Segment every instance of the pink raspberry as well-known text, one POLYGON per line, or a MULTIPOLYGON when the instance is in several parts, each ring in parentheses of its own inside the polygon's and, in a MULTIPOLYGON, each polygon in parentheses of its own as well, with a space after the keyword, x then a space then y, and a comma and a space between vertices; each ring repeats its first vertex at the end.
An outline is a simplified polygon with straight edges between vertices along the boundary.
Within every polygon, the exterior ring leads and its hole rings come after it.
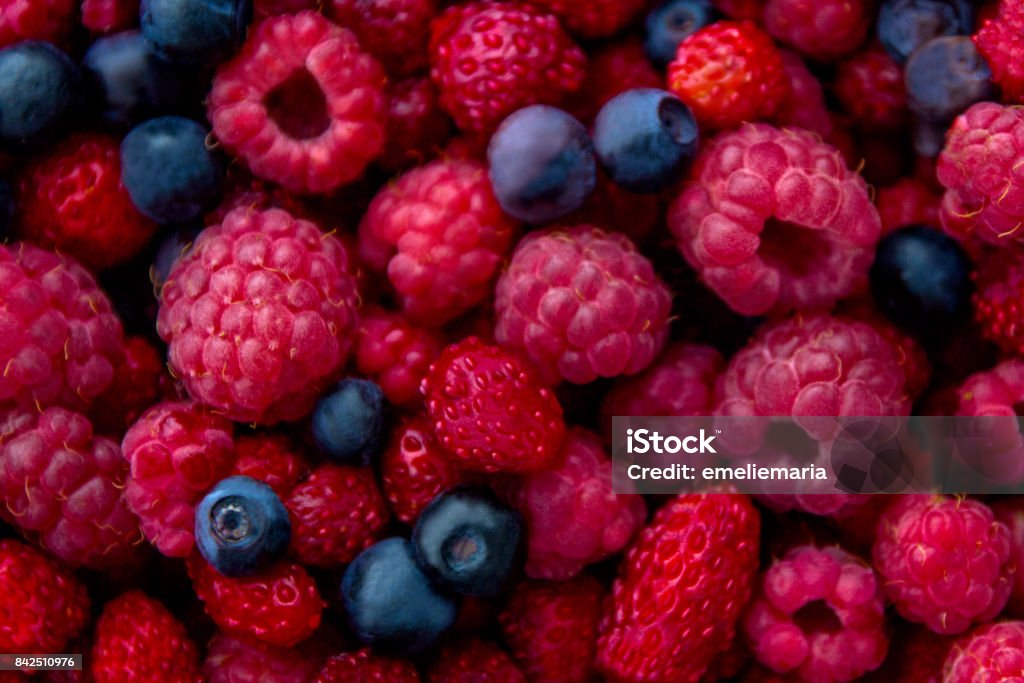
POLYGON ((416 322, 439 326, 485 300, 490 295, 494 281, 517 233, 518 223, 503 213, 493 193, 484 164, 469 161, 440 160, 409 171, 377 194, 366 213, 359 228, 359 255, 373 270, 386 272, 406 313, 416 322))
POLYGON ((804 129, 818 134, 824 139, 829 139, 833 132, 833 121, 826 106, 824 92, 820 81, 810 71, 801 57, 795 53, 788 50, 780 50, 784 71, 789 84, 787 95, 776 112, 773 121, 778 126, 804 129))
POLYGON ((533 0, 534 4, 544 7, 557 16, 570 31, 585 38, 605 38, 620 32, 638 16, 649 3, 644 0, 533 0))
POLYGON ((1021 311, 1024 300, 1024 256, 1019 249, 1006 248, 998 250, 982 260, 974 275, 976 283, 976 290, 973 295, 974 318, 983 336, 994 342, 1003 350, 1011 354, 1020 354, 1024 347, 1024 328, 1021 311))
MULTIPOLYGON (((983 416, 1015 417, 1024 399, 1024 360, 1012 358, 1000 363, 990 370, 973 374, 966 379, 957 392, 959 400, 955 415, 968 417, 983 416)), ((977 473, 1002 483, 1018 484, 1024 479, 1024 438, 1017 426, 1017 420, 1000 422, 995 426, 1007 432, 1000 434, 1001 438, 964 441, 958 450, 961 459, 969 458, 967 465, 977 473)))
POLYGON ((208 114, 215 135, 227 149, 245 161, 254 174, 300 193, 326 193, 357 178, 383 148, 386 104, 384 72, 376 60, 361 49, 355 36, 312 10, 269 18, 254 27, 238 55, 218 68, 208 100, 208 114))
POLYGON ((495 298, 496 321, 495 339, 504 346, 524 353, 539 369, 545 381, 554 383, 562 379, 583 385, 599 377, 635 374, 648 367, 667 340, 672 296, 647 259, 637 251, 632 242, 622 234, 605 232, 588 224, 571 228, 554 228, 529 234, 517 245, 509 267, 498 281, 495 298))
POLYGON ((979 628, 955 643, 945 662, 942 683, 971 683, 1004 681, 1009 682, 1021 680, 1024 676, 1024 621, 1004 621, 979 628))
POLYGON ((452 127, 450 119, 440 106, 434 84, 427 78, 411 78, 389 84, 388 93, 390 102, 387 120, 386 143, 378 163, 388 171, 399 171, 428 161, 437 156, 450 134, 452 127))
POLYGON ((1007 605, 1006 612, 1015 617, 1024 616, 1024 571, 1020 571, 1024 564, 1024 500, 1018 497, 1008 497, 996 501, 991 506, 997 520, 1006 525, 1010 532, 1011 552, 1011 561, 1018 569, 1013 575, 1012 591, 1007 605))
POLYGON ((851 681, 881 666, 887 652, 888 640, 885 630, 885 606, 880 579, 863 561, 838 547, 819 548, 809 545, 792 549, 784 557, 774 560, 762 576, 756 593, 748 606, 743 622, 745 632, 759 661, 776 672, 796 674, 799 679, 811 683, 841 682, 851 681))
POLYGON ((720 352, 710 346, 681 342, 671 346, 662 353, 651 367, 637 377, 619 379, 606 396, 602 405, 603 424, 607 424, 612 416, 694 416, 711 415, 715 405, 714 393, 716 381, 725 368, 725 363, 720 352))
POLYGON ((872 20, 872 4, 866 0, 768 0, 764 10, 764 22, 768 31, 774 38, 795 48, 803 54, 820 61, 830 61, 850 53, 863 43, 872 20))
POLYGON ((310 466, 302 451, 294 446, 288 437, 283 434, 259 432, 240 436, 235 443, 236 458, 231 475, 247 476, 269 485, 283 502, 299 482, 305 480, 309 474, 310 466))
POLYGON ((70 564, 102 569, 126 564, 137 557, 136 547, 142 540, 138 519, 129 509, 123 494, 128 477, 128 465, 116 443, 93 434, 92 425, 86 417, 58 406, 41 411, 15 409, 0 416, 0 497, 5 511, 19 528, 54 555, 70 564))
POLYGON ((998 15, 983 21, 981 28, 974 36, 974 41, 979 51, 992 70, 994 82, 999 85, 1007 102, 1011 103, 1024 104, 1024 6, 1014 0, 1001 0, 998 5, 998 15))
POLYGON ((297 650, 268 644, 253 640, 243 640, 218 631, 209 644, 202 671, 207 683, 308 683, 317 672, 317 663, 297 650))
POLYGON ((909 122, 906 88, 903 77, 903 67, 895 62, 881 46, 874 45, 870 48, 856 53, 838 65, 834 86, 834 90, 846 112, 850 114, 860 128, 867 131, 886 131, 899 130, 909 122))
POLYGON ((81 21, 83 26, 95 33, 112 33, 130 28, 138 21, 139 3, 132 0, 82 0, 81 9, 81 21))
POLYGON ((643 525, 647 513, 642 498, 632 495, 617 495, 612 490, 611 462, 596 435, 577 426, 568 431, 563 445, 564 463, 554 469, 520 477, 504 493, 510 504, 524 514, 529 532, 526 572, 529 577, 558 580, 574 577, 587 566, 611 556, 625 548, 643 525))
POLYGON ((139 517, 144 535, 160 552, 169 557, 187 557, 194 547, 194 506, 213 485, 230 474, 235 457, 231 423, 193 403, 164 403, 152 407, 128 430, 122 443, 122 450, 131 467, 126 493, 128 505, 139 517))
POLYGON ((891 185, 877 189, 876 206, 882 222, 882 233, 886 234, 898 228, 910 225, 921 224, 939 227, 939 209, 942 197, 931 190, 928 185, 916 179, 907 177, 902 179, 891 185))
POLYGON ((662 88, 664 77, 658 73, 647 57, 640 39, 624 39, 607 45, 595 50, 589 59, 585 78, 581 87, 571 101, 570 111, 582 121, 590 123, 605 103, 622 92, 636 88, 662 88))
POLYGON ((777 129, 765 124, 751 124, 716 137, 698 157, 690 183, 672 205, 667 221, 685 258, 711 288, 739 313, 753 315, 797 309, 803 311, 829 308, 838 300, 863 289, 880 233, 880 221, 862 177, 848 169, 838 151, 804 130, 777 129))
POLYGON ((407 76, 424 69, 428 64, 427 46, 430 32, 430 21, 438 12, 438 2, 434 0, 330 0, 327 6, 328 13, 334 21, 354 32, 363 48, 380 60, 391 74, 398 76, 407 76))
POLYGON ((978 501, 934 495, 909 495, 900 499, 882 515, 873 552, 874 566, 883 578, 886 594, 901 616, 911 622, 924 624, 938 634, 955 634, 965 632, 972 624, 989 622, 1001 612, 1010 595, 1013 566, 1010 561, 1011 539, 1008 527, 995 519, 991 509, 978 501))
POLYGON ((389 402, 396 405, 408 404, 419 398, 419 385, 429 369, 430 363, 441 352, 442 341, 433 331, 413 325, 402 316, 382 309, 370 309, 363 314, 355 348, 356 369, 371 378, 379 385, 389 402))
POLYGON ((297 419, 309 413, 317 397, 340 375, 358 328, 355 268, 343 243, 332 235, 322 233, 313 223, 295 218, 281 210, 252 211, 237 209, 227 215, 222 224, 207 228, 173 266, 161 291, 157 330, 169 346, 169 363, 194 399, 237 421, 265 424, 297 419))
POLYGON ((74 0, 3 0, 0 4, 0 48, 4 47, 23 40, 39 40, 59 44, 67 35, 73 27, 77 4, 74 0))

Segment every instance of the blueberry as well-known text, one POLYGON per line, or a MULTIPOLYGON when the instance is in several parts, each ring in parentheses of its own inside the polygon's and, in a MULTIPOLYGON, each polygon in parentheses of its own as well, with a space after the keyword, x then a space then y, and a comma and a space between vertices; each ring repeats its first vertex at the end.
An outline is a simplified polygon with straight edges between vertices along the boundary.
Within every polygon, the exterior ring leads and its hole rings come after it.
POLYGON ((663 90, 643 88, 625 91, 606 103, 595 120, 593 138, 596 154, 611 180, 629 191, 641 193, 656 193, 678 181, 688 168, 698 150, 699 139, 697 123, 689 107, 673 94, 663 90))
POLYGON ((524 558, 525 531, 523 518, 518 512, 501 503, 486 489, 462 488, 439 495, 422 511, 413 531, 412 540, 417 560, 424 571, 438 584, 457 593, 476 596, 492 596, 504 590, 520 571, 524 558))
POLYGON ((878 38, 886 50, 897 63, 903 64, 918 47, 937 37, 957 35, 970 35, 973 27, 973 9, 969 0, 884 0, 879 11, 877 27, 878 38))
POLYGON ((378 385, 370 381, 358 379, 345 379, 337 384, 331 392, 320 399, 315 408, 312 417, 312 428, 314 439, 323 453, 333 460, 352 465, 369 465, 379 450, 384 421, 384 396, 378 385))
POLYGON ((394 537, 379 542, 359 554, 346 570, 341 583, 341 596, 351 629, 360 641, 377 649, 398 655, 416 654, 430 648, 452 625, 458 611, 455 597, 442 591, 420 569, 414 559, 411 544, 406 539, 394 537))
POLYGON ((288 511, 275 493, 267 484, 245 476, 233 476, 219 482, 199 503, 195 516, 195 537, 198 550, 214 569, 226 576, 233 577, 253 575, 286 553, 290 539, 290 523, 288 511))
POLYGON ((140 21, 143 34, 161 56, 172 62, 195 65, 214 63, 229 55, 244 39, 247 28, 252 18, 253 0, 142 0, 140 7, 140 21))
POLYGON ((490 177, 495 194, 503 209, 512 216, 529 223, 540 224, 553 221, 580 208, 596 185, 596 164, 592 144, 585 128, 578 120, 562 110, 547 105, 534 105, 519 110, 507 117, 491 139, 487 153, 490 166, 490 177))
POLYGON ((709 0, 666 0, 647 15, 645 22, 645 40, 644 45, 647 56, 657 65, 664 67, 675 58, 678 46, 684 39, 717 19, 717 13, 709 0))
POLYGON ((48 43, 33 41, 25 41, 0 50, 0 143, 9 148, 33 147, 54 140, 64 128, 72 115, 81 113, 82 95, 80 70, 64 52, 48 43))
POLYGON ((904 75, 909 105, 914 114, 925 120, 942 123, 949 123, 974 103, 992 98, 995 92, 991 79, 992 74, 988 65, 978 52, 970 36, 949 36, 931 40, 915 51, 906 65, 904 75))
POLYGON ((950 328, 963 320, 969 311, 972 290, 971 277, 971 262, 961 246, 953 239, 936 229, 923 226, 906 226, 891 233, 880 241, 870 275, 871 289, 879 308, 895 323, 925 338, 948 333, 950 328))
POLYGON ((221 184, 224 170, 220 160, 206 145, 208 130, 192 120, 169 116, 150 120, 134 128, 124 139, 121 146, 122 180, 134 204, 141 212, 160 223, 185 223, 196 219, 219 202, 221 195, 221 184))

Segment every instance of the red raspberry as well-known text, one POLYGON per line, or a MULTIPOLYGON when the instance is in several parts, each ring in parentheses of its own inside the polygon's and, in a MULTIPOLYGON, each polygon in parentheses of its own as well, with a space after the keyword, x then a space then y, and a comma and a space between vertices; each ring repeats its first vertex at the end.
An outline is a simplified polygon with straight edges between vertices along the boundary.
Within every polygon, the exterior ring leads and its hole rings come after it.
POLYGON ((942 683, 975 683, 991 681, 1014 681, 1024 678, 1024 621, 1004 621, 979 628, 956 642, 947 657, 943 672, 942 683))
POLYGON ((291 554, 304 565, 331 568, 349 563, 363 550, 380 538, 389 518, 387 504, 378 487, 372 469, 323 464, 316 469, 305 482, 295 487, 285 503, 291 518, 291 554))
POLYGON ((452 128, 450 119, 440 107, 435 87, 428 78, 410 78, 389 85, 389 107, 386 130, 386 143, 378 163, 386 170, 396 172, 428 161, 437 156, 449 137, 452 128))
POLYGON ((945 188, 941 216, 943 228, 952 235, 960 239, 973 235, 989 244, 1000 245, 1024 240, 1024 231, 1019 230, 1024 223, 1024 181, 1021 177, 1018 161, 1024 154, 1024 109, 987 102, 982 102, 972 106, 954 121, 946 136, 946 145, 938 160, 937 171, 938 179, 945 188))
POLYGON ((699 156, 689 184, 671 207, 668 223, 684 256, 708 285, 733 309, 746 316, 797 309, 802 311, 831 308, 835 302, 863 289, 881 230, 880 221, 862 177, 848 169, 838 151, 809 132, 754 124, 717 136, 699 156))
POLYGON ((458 469, 451 457, 436 441, 431 421, 426 416, 414 416, 403 420, 392 432, 390 441, 381 455, 380 467, 383 490, 397 519, 406 524, 413 524, 425 506, 442 492, 467 481, 469 477, 458 469))
POLYGON ((117 444, 103 437, 95 437, 88 418, 60 407, 53 407, 41 412, 17 409, 0 416, 0 498, 13 521, 28 535, 38 538, 42 546, 69 564, 100 568, 122 565, 137 556, 136 547, 142 540, 138 518, 129 510, 123 494, 129 469, 117 444))
POLYGON ((125 356, 123 362, 115 368, 114 378, 109 388, 93 405, 90 415, 97 432, 119 437, 136 421, 143 411, 158 402, 161 396, 161 385, 167 378, 164 360, 160 352, 144 337, 134 336, 125 339, 125 356))
POLYGON ((585 78, 578 92, 571 100, 570 110, 582 121, 590 123, 605 103, 622 92, 636 88, 664 88, 664 77, 656 70, 647 57, 641 41, 635 38, 629 38, 612 43, 597 49, 589 59, 585 78))
POLYGON ((787 96, 788 84, 780 52, 769 36, 751 22, 718 21, 692 34, 680 43, 675 59, 668 67, 668 88, 689 105, 701 126, 713 129, 730 129, 744 122, 771 118, 787 96))
POLYGON ((384 147, 385 75, 377 61, 361 49, 355 36, 313 11, 270 17, 253 28, 238 55, 218 68, 208 100, 208 116, 218 139, 227 149, 241 158, 256 175, 280 184, 288 190, 301 193, 326 193, 357 178, 384 147))
POLYGON ((136 24, 139 14, 139 3, 132 0, 82 0, 81 11, 81 22, 86 28, 95 33, 112 33, 130 28, 136 24))
POLYGON ((995 415, 1014 416, 1019 405, 1024 404, 1024 360, 1013 358, 1000 363, 990 370, 973 374, 965 380, 958 392, 959 405, 956 414, 964 416, 995 415))
POLYGON ((0 368, 0 406, 14 405, 40 409, 56 404, 75 409, 86 408, 112 384, 116 367, 122 362, 124 353, 122 327, 105 293, 100 290, 93 276, 74 260, 23 242, 0 247, 0 291, 5 292, 0 302, 0 368))
POLYGON ((824 92, 820 81, 810 72, 801 56, 783 49, 781 53, 786 77, 789 83, 788 93, 780 105, 773 119, 777 126, 805 129, 819 135, 824 139, 829 139, 834 133, 833 120, 826 106, 824 92))
POLYGON ((871 568, 858 558, 837 547, 821 548, 805 545, 790 550, 784 557, 774 560, 762 577, 757 591, 744 616, 744 629, 759 662, 778 672, 798 674, 803 681, 851 681, 881 666, 888 648, 888 638, 885 632, 885 604, 880 580, 871 568))
POLYGON ((941 196, 936 194, 923 182, 908 177, 902 179, 891 185, 878 189, 875 202, 882 224, 882 233, 886 234, 901 227, 918 224, 938 227, 941 196))
POLYGON ((713 414, 715 382, 726 366, 721 354, 713 347, 690 343, 681 342, 673 345, 660 355, 653 365, 637 377, 618 380, 606 396, 602 405, 603 424, 609 424, 612 416, 701 416, 713 414))
POLYGON ((902 66, 896 63, 880 45, 874 46, 856 53, 838 65, 834 85, 834 90, 844 109, 863 130, 871 132, 899 130, 909 123, 909 113, 902 66))
POLYGON ((484 137, 488 136, 506 116, 523 107, 534 104, 559 104, 581 86, 585 75, 585 54, 563 31, 557 18, 523 2, 497 2, 486 0, 450 7, 432 23, 430 45, 431 75, 440 90, 441 104, 452 116, 460 129, 484 137))
POLYGON ((427 680, 431 683, 526 683, 526 679, 522 672, 506 652, 493 643, 478 639, 471 639, 448 645, 442 650, 428 672, 427 680))
POLYGON ((0 49, 22 40, 40 40, 59 44, 72 29, 77 8, 76 0, 4 0, 0 5, 0 49))
POLYGON ((408 661, 384 657, 373 654, 369 649, 339 654, 329 658, 311 683, 419 683, 421 679, 415 667, 408 661))
POLYGON ((633 21, 649 3, 644 0, 532 0, 533 4, 539 5, 557 16, 570 31, 584 38, 605 38, 618 33, 633 21))
POLYGON ((95 683, 120 683, 130 681, 159 681, 167 683, 199 683, 204 680, 199 670, 198 651, 183 625, 158 601, 136 589, 122 594, 106 604, 96 626, 90 661, 90 670, 95 683))
POLYGON ((529 577, 558 580, 568 579, 582 571, 585 566, 598 562, 619 552, 634 538, 646 519, 646 508, 641 497, 633 495, 619 495, 614 492, 612 482, 612 464, 597 435, 578 427, 572 427, 563 441, 562 464, 554 469, 524 476, 513 482, 506 493, 509 503, 525 516, 528 530, 528 556, 525 571, 529 577))
POLYGON ((1011 563, 1017 567, 1017 571, 1013 574, 1011 595, 1007 604, 1006 613, 1016 617, 1024 616, 1024 571, 1020 571, 1024 564, 1024 499, 1017 497, 1008 497, 997 501, 991 506, 996 519, 1006 525, 1010 532, 1011 552, 1011 563))
POLYGON ((472 336, 446 348, 431 368, 421 387, 427 409, 440 442, 463 468, 490 473, 538 471, 552 468, 562 460, 561 446, 565 431, 561 407, 552 392, 542 385, 533 367, 516 356, 472 336))
POLYGON ((308 683, 316 673, 316 664, 297 650, 272 646, 258 641, 246 641, 218 632, 210 642, 202 669, 207 683, 308 683))
POLYGON ((985 623, 996 617, 1006 604, 1010 594, 1013 566, 1010 562, 1011 537, 1007 526, 996 521, 991 510, 979 501, 933 495, 908 495, 899 500, 882 514, 873 551, 874 566, 883 578, 887 596, 903 618, 915 623, 922 623, 938 634, 955 634, 964 632, 974 623, 985 623))
POLYGON ((995 17, 984 20, 981 28, 975 35, 973 39, 979 51, 993 72, 993 81, 1000 86, 1005 101, 1024 105, 1024 6, 1015 0, 1000 0, 998 7, 998 13, 995 17))
POLYGON ((371 378, 379 385, 389 402, 396 405, 408 404, 419 398, 418 386, 429 369, 430 361, 439 354, 442 347, 441 340, 433 331, 415 326, 407 321, 403 316, 380 309, 371 309, 363 314, 359 333, 356 339, 355 356, 357 370, 371 378))
POLYGON ((525 581, 513 591, 500 616, 501 630, 513 656, 532 683, 585 683, 592 680, 599 623, 605 591, 599 582, 591 577, 585 575, 563 582, 525 581))
POLYGON ((873 5, 866 0, 768 0, 764 10, 764 26, 773 37, 812 58, 821 61, 830 61, 852 52, 863 43, 873 17, 873 5))
POLYGON ((758 566, 759 516, 747 497, 733 494, 705 495, 680 495, 661 508, 625 557, 604 614, 598 646, 597 665, 611 678, 635 681, 697 681, 716 655, 730 647, 740 613, 750 596, 758 566))
POLYGON ((490 295, 493 283, 514 239, 519 224, 503 213, 493 194, 485 165, 472 161, 442 160, 412 170, 379 192, 368 209, 359 228, 360 256, 373 270, 386 272, 407 314, 416 321, 435 326, 441 325, 483 301, 490 295))
POLYGON ((89 599, 86 590, 72 572, 59 565, 39 550, 11 539, 0 540, 0 616, 0 653, 35 653, 42 654, 61 653, 66 644, 88 623, 89 599))
POLYGON ((281 499, 285 500, 299 482, 307 478, 309 471, 309 464, 300 450, 296 449, 288 437, 282 434, 266 433, 239 436, 235 443, 236 460, 231 474, 246 476, 263 482, 270 486, 281 499))
POLYGON ((671 294, 651 265, 627 237, 618 233, 608 233, 587 224, 571 228, 555 228, 531 233, 518 243, 509 266, 498 281, 495 298, 496 322, 495 337, 499 344, 523 353, 536 365, 545 381, 552 385, 562 379, 582 385, 601 377, 636 374, 648 366, 663 347, 668 337, 671 294))
POLYGON ((228 635, 245 639, 254 638, 270 645, 289 647, 309 637, 319 627, 324 606, 315 582, 301 565, 282 561, 255 577, 231 578, 220 575, 197 554, 188 557, 188 570, 196 593, 203 602, 206 613, 228 635))
POLYGON ((438 12, 437 0, 330 0, 327 11, 333 20, 354 32, 363 48, 380 60, 390 73, 399 76, 408 76, 425 68, 428 64, 427 48, 430 32, 430 21, 438 12))
POLYGON ((129 507, 139 516, 144 535, 160 552, 169 557, 187 557, 194 547, 194 506, 211 487, 230 474, 234 459, 231 423, 191 402, 169 403, 165 402, 152 407, 128 430, 122 443, 123 454, 132 467, 125 494, 129 507))
POLYGON ((321 3, 321 0, 253 0, 253 12, 254 22, 270 17, 286 14, 296 14, 304 10, 316 10, 321 3))
POLYGON ((204 229, 190 250, 175 263, 161 291, 157 330, 169 346, 169 364, 194 398, 236 421, 266 424, 303 417, 311 411, 317 397, 340 375, 358 327, 356 282, 347 248, 335 236, 323 234, 314 224, 277 209, 254 211, 239 209, 229 213, 222 224, 204 229))
POLYGON ((1024 322, 1021 315, 1024 304, 1024 254, 1015 249, 1001 249, 985 260, 982 267, 975 271, 976 290, 973 296, 974 316, 984 336, 997 344, 1008 353, 1020 354, 1024 349, 1024 322))

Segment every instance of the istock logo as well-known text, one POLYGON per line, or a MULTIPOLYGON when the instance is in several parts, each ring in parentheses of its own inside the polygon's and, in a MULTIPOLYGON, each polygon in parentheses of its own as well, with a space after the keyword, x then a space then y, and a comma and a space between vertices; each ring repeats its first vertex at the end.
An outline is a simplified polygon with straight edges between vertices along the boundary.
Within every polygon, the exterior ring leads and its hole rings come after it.
POLYGON ((664 454, 675 454, 682 452, 689 454, 705 453, 716 454, 717 452, 712 445, 715 435, 707 436, 704 429, 700 430, 698 435, 692 435, 681 437, 673 435, 663 436, 657 431, 653 431, 646 429, 627 429, 627 452, 631 454, 645 454, 649 453, 664 454))

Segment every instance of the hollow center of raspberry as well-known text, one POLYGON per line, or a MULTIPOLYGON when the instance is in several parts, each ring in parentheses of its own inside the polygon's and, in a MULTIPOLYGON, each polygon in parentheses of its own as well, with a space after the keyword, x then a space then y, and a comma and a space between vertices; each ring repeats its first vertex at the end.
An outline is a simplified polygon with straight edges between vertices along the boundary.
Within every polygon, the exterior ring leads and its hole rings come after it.
POLYGON ((793 618, 794 623, 805 633, 835 633, 843 630, 842 624, 832 608, 823 600, 816 600, 806 604, 794 613, 793 618))
POLYGON ((809 229, 787 222, 769 218, 760 236, 759 254, 768 265, 784 272, 795 278, 808 276, 816 267, 820 268, 822 263, 827 263, 831 245, 823 231, 809 229))
POLYGON ((264 104, 271 119, 285 134, 293 138, 303 140, 318 137, 328 129, 330 122, 326 97, 315 77, 305 68, 301 67, 296 69, 283 81, 268 92, 264 99, 264 104))

